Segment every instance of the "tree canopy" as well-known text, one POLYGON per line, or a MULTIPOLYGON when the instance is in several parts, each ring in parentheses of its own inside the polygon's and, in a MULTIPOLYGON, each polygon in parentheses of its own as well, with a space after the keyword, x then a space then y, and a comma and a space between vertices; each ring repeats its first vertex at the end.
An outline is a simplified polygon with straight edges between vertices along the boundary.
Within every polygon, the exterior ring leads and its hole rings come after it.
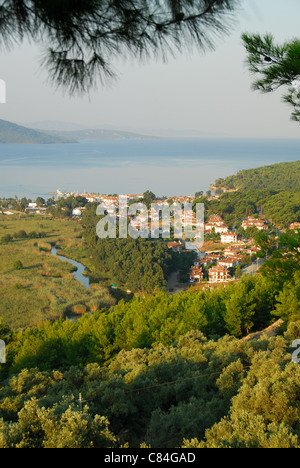
POLYGON ((271 219, 277 226, 288 228, 291 223, 298 222, 300 214, 299 209, 299 181, 300 161, 294 161, 290 162, 275 164, 252 169, 242 170, 235 175, 229 176, 224 179, 220 178, 214 182, 214 186, 224 192, 218 201, 214 200, 206 202, 206 209, 213 213, 221 214, 227 224, 233 225, 247 216, 254 215, 263 210, 266 219, 271 219))
POLYGON ((161 292, 154 295, 140 295, 129 301, 121 301, 113 307, 82 316, 78 321, 58 320, 22 330, 12 330, 0 320, 0 339, 6 343, 6 363, 0 366, 0 448, 126 448, 131 447, 176 448, 224 447, 259 448, 299 447, 300 429, 299 420, 300 402, 299 385, 300 367, 291 357, 300 334, 300 297, 299 232, 285 232, 278 240, 280 252, 276 250, 261 270, 261 274, 246 276, 224 288, 202 291, 194 289, 172 295, 161 292), (268 336, 260 331, 272 324, 278 316, 281 320, 281 329, 277 330, 278 336, 268 336), (260 333, 244 337, 256 331, 260 333))
POLYGON ((194 448, 299 448, 300 429, 299 425, 300 405, 299 381, 300 367, 291 360, 291 344, 299 335, 300 321, 289 324, 288 328, 282 336, 272 337, 264 335, 258 340, 241 340, 228 336, 209 340, 200 331, 191 330, 169 346, 160 344, 152 348, 121 350, 105 368, 95 361, 82 366, 75 364, 67 369, 41 370, 35 367, 23 369, 1 381, 0 394, 0 448, 131 448, 136 447, 169 448, 173 447, 194 448), (80 407, 78 398, 81 394, 85 405, 80 407))
POLYGON ((128 54, 143 59, 152 55, 166 57, 170 52, 181 51, 187 46, 190 50, 191 45, 196 45, 205 50, 213 48, 216 37, 229 32, 232 25, 233 13, 240 0, 155 0, 75 0, 5 0, 0 7, 0 45, 9 46, 28 38, 40 44, 45 48, 44 63, 47 67, 51 77, 57 84, 68 88, 70 92, 85 92, 96 83, 98 77, 103 80, 115 76, 111 61, 116 57, 128 54))

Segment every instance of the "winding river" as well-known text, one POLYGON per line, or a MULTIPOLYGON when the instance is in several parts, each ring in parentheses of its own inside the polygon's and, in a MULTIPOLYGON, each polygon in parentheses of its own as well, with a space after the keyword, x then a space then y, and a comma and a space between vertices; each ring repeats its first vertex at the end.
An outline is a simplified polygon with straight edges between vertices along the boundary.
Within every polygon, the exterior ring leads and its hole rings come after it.
POLYGON ((86 289, 90 289, 90 280, 88 276, 83 275, 83 273, 86 269, 85 266, 78 262, 58 254, 59 250, 56 246, 52 246, 51 249, 51 253, 52 255, 57 257, 63 261, 67 261, 69 263, 73 266, 77 268, 77 270, 73 272, 74 278, 82 284, 86 289))

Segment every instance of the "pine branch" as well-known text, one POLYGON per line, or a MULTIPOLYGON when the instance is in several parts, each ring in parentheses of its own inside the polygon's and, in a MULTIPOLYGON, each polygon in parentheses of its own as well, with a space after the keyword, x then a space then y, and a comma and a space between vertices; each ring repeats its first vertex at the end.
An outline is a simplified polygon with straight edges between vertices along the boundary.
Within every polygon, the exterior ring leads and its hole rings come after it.
POLYGON ((6 46, 10 43, 22 41, 26 36, 35 41, 45 45, 46 53, 43 62, 50 71, 50 77, 59 85, 69 88, 71 93, 86 90, 95 84, 98 76, 113 78, 112 61, 115 56, 129 54, 141 58, 160 55, 165 59, 169 53, 181 52, 185 48, 195 44, 203 50, 214 48, 214 38, 223 34, 228 34, 234 12, 240 0, 71 0, 5 0, 0 7, 0 41, 6 46))
POLYGON ((292 120, 299 121, 300 97, 300 92, 297 93, 293 84, 300 76, 300 41, 296 39, 290 42, 285 43, 281 46, 275 44, 274 39, 272 35, 266 35, 262 37, 258 35, 251 35, 243 34, 242 39, 246 50, 248 54, 247 59, 247 64, 251 73, 260 77, 252 83, 253 90, 258 90, 264 93, 270 93, 284 86, 288 86, 288 93, 283 97, 283 101, 293 106, 294 110, 291 116, 292 120))

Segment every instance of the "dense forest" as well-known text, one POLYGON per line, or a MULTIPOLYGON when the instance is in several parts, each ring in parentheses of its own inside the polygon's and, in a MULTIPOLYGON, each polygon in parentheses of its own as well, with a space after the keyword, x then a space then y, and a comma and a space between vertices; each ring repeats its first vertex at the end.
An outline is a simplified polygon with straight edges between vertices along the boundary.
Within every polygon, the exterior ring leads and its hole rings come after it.
POLYGON ((150 242, 144 239, 132 239, 98 239, 95 247, 92 251, 95 269, 100 272, 110 272, 114 282, 120 287, 135 291, 147 292, 158 291, 165 287, 172 259, 172 255, 169 252, 167 245, 157 242, 150 242))
POLYGON ((82 219, 82 224, 84 228, 83 236, 88 246, 94 269, 93 275, 97 277, 97 275, 109 274, 113 281, 119 288, 131 290, 135 292, 145 293, 156 292, 164 290, 170 273, 177 270, 181 271, 183 278, 187 273, 193 263, 195 253, 191 252, 186 252, 179 254, 169 249, 166 242, 159 242, 148 239, 133 239, 129 237, 125 239, 98 238, 96 234, 96 225, 100 218, 96 213, 97 204, 92 203, 87 206, 82 219))
POLYGON ((225 179, 218 179, 213 185, 217 191, 221 191, 221 195, 219 199, 209 201, 205 198, 206 209, 210 212, 222 214, 226 223, 237 228, 245 216, 256 215, 264 215, 267 220, 271 220, 280 228, 287 228, 291 223, 300 221, 300 160, 295 162, 281 163, 258 168, 238 171, 237 175, 230 176, 225 179))
POLYGON ((300 321, 291 324, 283 336, 272 338, 264 336, 257 341, 243 341, 227 336, 209 341, 200 331, 190 331, 170 346, 159 345, 153 348, 135 349, 120 352, 108 366, 104 367, 95 362, 82 366, 74 365, 66 369, 56 369, 42 371, 37 368, 25 369, 2 383, 1 393, 0 448, 89 448, 146 447, 161 448, 180 447, 295 448, 300 448, 300 396, 299 389, 300 367, 291 360, 292 342, 300 336, 300 321), (82 409, 80 405, 80 393, 84 401, 82 409))
POLYGON ((225 178, 226 179, 217 179, 213 185, 218 188, 230 190, 236 189, 243 190, 273 190, 277 191, 286 190, 295 192, 299 192, 300 188, 300 161, 295 161, 293 162, 280 163, 267 166, 239 171, 236 175, 232 175, 225 178))
POLYGON ((260 190, 242 190, 235 192, 223 193, 219 199, 210 201, 206 203, 208 212, 222 214, 224 221, 231 226, 236 227, 240 225, 242 220, 248 216, 254 215, 258 216, 262 214, 266 219, 271 221, 280 228, 288 228, 291 223, 300 221, 300 191, 297 192, 284 190, 277 192, 273 190, 265 189, 260 190))
POLYGON ((300 399, 299 388, 300 366, 292 361, 293 341, 300 338, 300 269, 299 260, 300 234, 289 232, 280 238, 280 250, 275 250, 266 262, 260 274, 253 277, 244 277, 238 282, 217 290, 183 292, 172 296, 162 293, 135 298, 129 302, 120 301, 116 306, 83 317, 77 321, 61 320, 38 327, 13 332, 3 323, 0 327, 0 336, 7 344, 7 364, 1 366, 0 411, 0 447, 122 447, 126 446, 135 447, 300 447, 300 430, 299 423, 300 399), (283 322, 281 333, 278 337, 263 336, 257 340, 243 339, 249 333, 272 324, 279 317, 283 322))

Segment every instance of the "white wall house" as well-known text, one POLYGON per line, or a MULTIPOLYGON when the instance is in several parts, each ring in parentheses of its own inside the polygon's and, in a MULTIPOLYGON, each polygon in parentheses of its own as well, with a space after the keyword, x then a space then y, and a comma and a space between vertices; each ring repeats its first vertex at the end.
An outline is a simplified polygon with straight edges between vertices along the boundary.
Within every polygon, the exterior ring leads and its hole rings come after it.
POLYGON ((221 239, 221 243, 236 243, 238 239, 238 238, 237 234, 233 233, 224 233, 220 235, 221 239))

